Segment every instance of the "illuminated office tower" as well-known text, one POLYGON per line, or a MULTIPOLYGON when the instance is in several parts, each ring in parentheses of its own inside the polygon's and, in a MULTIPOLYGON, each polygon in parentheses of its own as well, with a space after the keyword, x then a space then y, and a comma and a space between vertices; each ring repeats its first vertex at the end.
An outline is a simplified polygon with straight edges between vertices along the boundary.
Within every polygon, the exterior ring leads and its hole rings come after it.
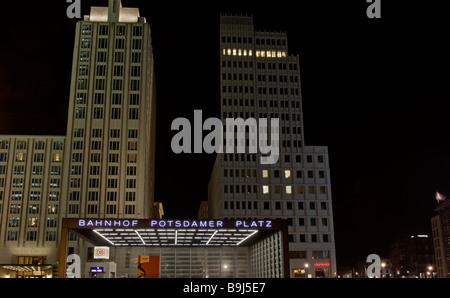
MULTIPOLYGON (((226 153, 218 155, 209 184, 209 217, 214 218, 280 218, 288 220, 289 230, 289 271, 291 277, 336 277, 336 268, 331 189, 327 147, 305 146, 303 130, 299 57, 288 55, 288 42, 286 32, 254 31, 252 16, 222 16, 220 26, 220 44, 221 116, 223 122, 227 118, 257 118, 279 119, 279 131, 270 133, 279 133, 279 161, 272 165, 261 164, 261 154, 234 154, 226 153)), ((225 138, 224 145, 231 141, 225 138)))
MULTIPOLYGON (((0 136, 0 265, 0 277, 49 277, 53 275, 61 239, 62 218, 152 218, 154 211, 155 110, 156 106, 152 47, 149 26, 136 8, 123 8, 119 0, 109 0, 109 7, 91 7, 90 14, 76 24, 67 130, 67 136, 0 136)), ((87 243, 70 233, 67 253, 78 253, 85 257, 87 243)), ((162 207, 157 207, 158 213, 162 217, 162 207)))
POLYGON ((31 276, 32 267, 35 272, 34 276, 45 277, 51 273, 52 266, 47 265, 56 259, 59 242, 59 225, 61 221, 60 212, 63 202, 62 196, 63 156, 65 141, 65 136, 15 136, 1 135, 0 140, 0 264, 16 264, 21 266, 0 265, 0 278, 11 277, 11 272, 15 273, 15 277, 24 277, 31 276), (5 266, 9 270, 4 270, 5 266))
POLYGON ((155 142, 155 109, 156 105, 155 92, 154 69, 150 30, 145 18, 140 17, 138 8, 123 8, 120 1, 109 0, 109 7, 91 7, 90 15, 86 16, 76 26, 67 132, 67 148, 65 155, 64 171, 68 174, 64 182, 68 206, 63 210, 65 217, 116 218, 151 218, 153 207, 155 142))

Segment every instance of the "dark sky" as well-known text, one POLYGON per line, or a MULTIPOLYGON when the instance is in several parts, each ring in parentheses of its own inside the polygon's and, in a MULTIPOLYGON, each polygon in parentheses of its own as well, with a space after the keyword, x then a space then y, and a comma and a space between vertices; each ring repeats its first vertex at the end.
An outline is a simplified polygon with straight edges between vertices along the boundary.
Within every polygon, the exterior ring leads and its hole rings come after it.
MULTIPOLYGON (((450 19, 439 1, 409 1, 395 4, 382 0, 382 19, 366 18, 367 1, 307 1, 281 2, 222 1, 222 6, 207 5, 204 1, 160 4, 154 1, 122 0, 124 7, 140 7, 141 16, 146 17, 152 31, 157 89, 157 133, 156 200, 163 202, 167 218, 196 218, 200 200, 207 200, 207 187, 215 156, 206 154, 176 155, 171 151, 170 141, 174 133, 170 129, 171 122, 178 117, 193 119, 193 109, 202 109, 204 118, 219 117, 219 17, 221 13, 252 14, 257 30, 287 31, 290 54, 300 56, 305 139, 305 145, 326 145, 329 149, 338 266, 351 265, 373 253, 386 255, 388 244, 402 236, 428 232, 435 203, 434 196, 436 189, 450 197, 450 83, 450 67, 448 35, 450 19)), ((2 34, 0 42, 0 134, 17 134, 65 135, 72 60, 75 19, 66 18, 66 0, 24 2, 11 0, 2 4, 0 19, 2 34)), ((88 14, 90 6, 107 6, 107 0, 82 1, 82 14, 88 14)))

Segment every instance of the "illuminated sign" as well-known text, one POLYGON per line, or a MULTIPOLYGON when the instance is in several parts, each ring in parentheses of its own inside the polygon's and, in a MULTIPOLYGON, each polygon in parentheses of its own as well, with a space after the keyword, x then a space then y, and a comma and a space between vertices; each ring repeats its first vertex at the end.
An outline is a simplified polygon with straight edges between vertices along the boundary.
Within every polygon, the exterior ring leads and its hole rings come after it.
POLYGON ((150 227, 165 228, 172 228, 170 227, 179 228, 223 228, 224 222, 220 220, 151 220, 150 223, 150 227))
POLYGON ((95 273, 100 273, 104 272, 104 267, 91 267, 90 270, 90 272, 95 273))
MULTIPOLYGON (((150 227, 165 228, 169 227, 182 228, 224 228, 224 221, 220 220, 150 220, 150 227)), ((238 228, 272 228, 272 221, 268 220, 235 220, 233 227, 238 228)))
POLYGON ((138 225, 138 220, 112 220, 94 219, 90 220, 86 219, 79 219, 78 222, 78 226, 81 227, 134 227, 138 225))
MULTIPOLYGON (((428 238, 428 235, 417 235, 416 237, 419 238, 428 238)), ((414 238, 416 236, 412 235, 414 236, 411 236, 411 238, 414 238)))
POLYGON ((242 227, 243 228, 272 228, 272 221, 270 220, 236 220, 235 223, 235 227, 238 228, 242 227))
POLYGON ((148 228, 146 227, 155 228, 212 228, 216 229, 221 228, 273 228, 271 220, 217 220, 143 220, 105 219, 78 219, 78 228, 110 227, 115 228, 148 228))
POLYGON ((109 259, 109 247, 103 247, 96 246, 98 247, 94 247, 94 259, 109 259))
POLYGON ((329 267, 330 265, 330 263, 326 263, 318 262, 319 263, 314 263, 313 266, 316 267, 329 267))

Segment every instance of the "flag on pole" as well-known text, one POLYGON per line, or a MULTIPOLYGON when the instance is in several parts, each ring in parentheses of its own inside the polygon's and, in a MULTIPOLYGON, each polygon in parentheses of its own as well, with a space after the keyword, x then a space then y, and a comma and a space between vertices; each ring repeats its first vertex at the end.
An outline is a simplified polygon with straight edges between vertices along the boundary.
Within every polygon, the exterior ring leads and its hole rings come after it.
POLYGON ((447 197, 441 194, 437 191, 436 192, 436 201, 438 202, 442 202, 446 201, 447 197))

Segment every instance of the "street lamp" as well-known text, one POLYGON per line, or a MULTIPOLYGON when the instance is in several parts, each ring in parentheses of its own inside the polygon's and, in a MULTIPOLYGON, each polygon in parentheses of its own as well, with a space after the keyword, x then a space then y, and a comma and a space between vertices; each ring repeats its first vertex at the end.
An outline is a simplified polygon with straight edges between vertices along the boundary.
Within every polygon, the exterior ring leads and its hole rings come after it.
POLYGON ((433 267, 432 266, 428 266, 427 277, 427 279, 429 275, 429 278, 432 278, 432 273, 433 267))
POLYGON ((385 272, 386 263, 384 262, 382 263, 381 264, 382 269, 381 276, 382 278, 385 277, 384 271, 385 272))

